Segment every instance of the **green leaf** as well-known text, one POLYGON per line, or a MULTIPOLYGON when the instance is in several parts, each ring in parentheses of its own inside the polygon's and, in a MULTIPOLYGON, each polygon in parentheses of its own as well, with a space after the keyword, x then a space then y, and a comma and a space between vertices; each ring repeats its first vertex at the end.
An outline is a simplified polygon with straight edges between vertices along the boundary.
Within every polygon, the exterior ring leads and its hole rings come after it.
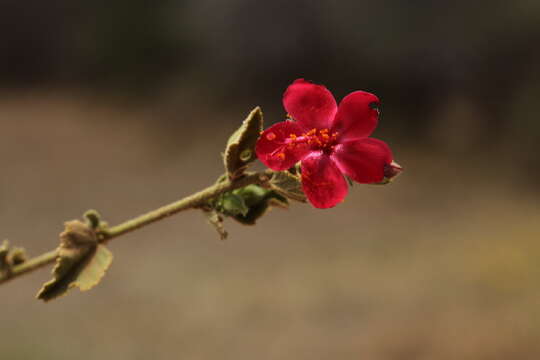
POLYGON ((242 188, 237 189, 232 192, 241 197, 244 201, 247 207, 250 207, 263 201, 271 190, 266 189, 258 185, 254 184, 250 184, 242 188))
POLYGON ((95 231, 86 224, 78 220, 74 220, 66 223, 65 231, 60 234, 60 244, 56 264, 53 269, 53 279, 46 283, 37 294, 37 298, 46 302, 56 298, 65 294, 70 288, 77 287, 82 291, 86 291, 97 285, 110 265, 113 257, 111 252, 103 245, 98 244, 97 237, 95 231))
POLYGON ((258 204, 251 206, 246 214, 239 214, 232 217, 237 221, 245 225, 254 225, 258 219, 264 215, 268 209, 269 205, 267 201, 263 201, 258 204))
POLYGON ((258 219, 264 215, 271 206, 288 209, 288 203, 286 198, 272 190, 266 189, 258 185, 252 184, 242 188, 235 190, 234 193, 242 197, 248 208, 248 212, 244 214, 240 214, 233 216, 234 219, 245 225, 254 225, 258 219))
POLYGON ((300 178, 286 171, 280 172, 275 172, 269 182, 270 188, 279 194, 287 198, 301 202, 306 202, 306 197, 302 189, 301 184, 300 178))
POLYGON ((256 159, 255 150, 255 145, 263 128, 263 116, 261 108, 257 107, 250 112, 250 113, 239 128, 235 131, 228 141, 224 155, 224 160, 225 168, 228 174, 229 178, 233 179, 242 175, 248 164, 256 159))
POLYGON ((233 216, 241 214, 242 215, 246 215, 249 209, 244 200, 240 195, 233 193, 224 193, 222 201, 222 206, 224 214, 233 216))
POLYGON ((223 223, 223 217, 215 210, 204 210, 204 212, 207 217, 208 222, 212 225, 213 225, 216 230, 220 236, 221 241, 226 239, 228 235, 227 231, 225 231, 223 223))

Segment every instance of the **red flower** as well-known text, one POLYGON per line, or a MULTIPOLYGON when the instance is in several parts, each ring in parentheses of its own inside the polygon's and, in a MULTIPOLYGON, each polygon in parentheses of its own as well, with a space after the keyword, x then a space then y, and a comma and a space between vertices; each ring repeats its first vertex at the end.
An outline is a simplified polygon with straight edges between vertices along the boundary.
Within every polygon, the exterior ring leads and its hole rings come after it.
POLYGON ((317 208, 330 208, 343 201, 348 191, 348 186, 343 174, 360 183, 378 183, 389 177, 395 176, 401 169, 392 159, 392 153, 384 141, 368 137, 377 125, 379 112, 377 108, 379 100, 375 95, 362 91, 355 91, 346 96, 338 106, 333 96, 326 87, 308 82, 303 79, 298 79, 288 87, 283 97, 284 108, 295 121, 289 120, 275 124, 263 132, 256 145, 257 156, 265 165, 274 170, 280 171, 288 169, 301 160, 301 173, 302 187, 309 201, 317 208))

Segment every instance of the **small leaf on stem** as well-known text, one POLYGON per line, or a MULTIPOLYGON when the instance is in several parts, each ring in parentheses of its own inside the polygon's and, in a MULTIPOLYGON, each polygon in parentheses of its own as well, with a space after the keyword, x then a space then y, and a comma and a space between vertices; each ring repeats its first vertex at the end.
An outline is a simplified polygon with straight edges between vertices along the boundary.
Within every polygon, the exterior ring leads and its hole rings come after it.
POLYGON ((220 236, 220 240, 225 240, 227 238, 228 234, 226 230, 224 228, 223 221, 223 217, 215 210, 203 210, 206 216, 209 223, 214 226, 214 227, 220 236))
POLYGON ((255 107, 239 127, 228 140, 226 149, 224 155, 224 160, 225 168, 228 174, 229 178, 233 179, 241 176, 249 163, 256 159, 254 148, 261 131, 263 130, 263 115, 260 107, 255 107))

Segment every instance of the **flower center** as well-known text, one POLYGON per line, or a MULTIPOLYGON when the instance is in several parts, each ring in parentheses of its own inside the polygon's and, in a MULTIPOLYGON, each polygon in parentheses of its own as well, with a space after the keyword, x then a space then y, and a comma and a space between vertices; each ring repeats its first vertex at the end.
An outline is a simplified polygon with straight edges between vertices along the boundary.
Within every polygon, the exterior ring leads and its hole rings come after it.
POLYGON ((308 146, 312 150, 321 150, 327 153, 332 152, 336 143, 338 132, 330 133, 329 129, 325 128, 326 129, 313 129, 299 136, 292 134, 288 137, 285 141, 288 147, 293 149, 299 146, 308 146))
MULTIPOLYGON (((290 134, 279 147, 269 155, 283 161, 288 156, 287 153, 293 152, 296 150, 315 150, 313 151, 322 150, 325 154, 330 154, 333 152, 336 142, 338 134, 337 132, 330 134, 329 129, 315 129, 315 128, 299 136, 295 134, 290 134)), ((276 139, 276 134, 272 132, 266 133, 266 138, 271 141, 276 139)))

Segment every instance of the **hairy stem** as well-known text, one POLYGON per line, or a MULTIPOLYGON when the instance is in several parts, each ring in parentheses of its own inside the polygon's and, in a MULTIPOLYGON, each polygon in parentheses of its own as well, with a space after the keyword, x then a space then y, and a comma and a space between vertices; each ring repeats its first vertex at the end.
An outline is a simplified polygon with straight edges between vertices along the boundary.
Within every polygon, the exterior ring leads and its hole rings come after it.
MULTIPOLYGON (((163 219, 170 216, 185 210, 197 208, 201 206, 210 200, 223 193, 252 184, 262 184, 268 181, 272 172, 268 170, 263 172, 249 174, 233 181, 229 180, 222 181, 208 187, 196 193, 172 203, 126 221, 118 225, 109 228, 99 233, 100 238, 100 242, 104 243, 122 235, 163 219)), ((4 283, 15 278, 43 267, 54 262, 57 256, 57 250, 55 249, 32 258, 19 265, 14 266, 8 271, 0 274, 0 284, 4 283)))

